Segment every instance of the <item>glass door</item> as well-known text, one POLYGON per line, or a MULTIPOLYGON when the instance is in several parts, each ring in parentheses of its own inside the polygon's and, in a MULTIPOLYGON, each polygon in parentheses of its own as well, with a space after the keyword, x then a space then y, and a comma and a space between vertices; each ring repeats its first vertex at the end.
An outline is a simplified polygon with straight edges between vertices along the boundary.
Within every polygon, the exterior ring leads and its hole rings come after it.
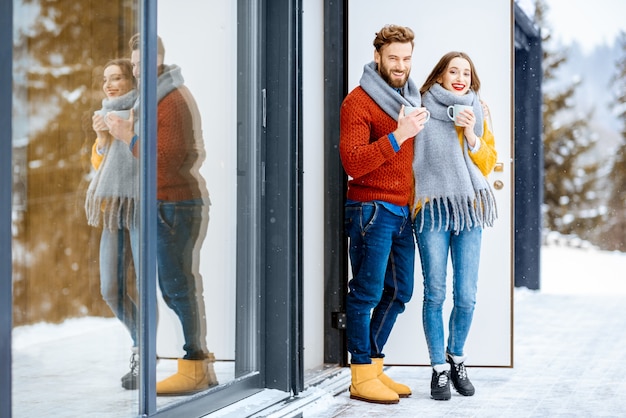
POLYGON ((242 2, 159 1, 155 15, 145 9, 146 1, 119 0, 108 3, 13 1, 12 208, 12 416, 17 417, 46 416, 58 411, 79 416, 96 410, 100 416, 169 415, 207 413, 258 390, 264 383, 260 376, 261 330, 260 242, 261 172, 259 143, 261 134, 258 5, 242 2), (250 64, 240 71, 241 62, 250 64))

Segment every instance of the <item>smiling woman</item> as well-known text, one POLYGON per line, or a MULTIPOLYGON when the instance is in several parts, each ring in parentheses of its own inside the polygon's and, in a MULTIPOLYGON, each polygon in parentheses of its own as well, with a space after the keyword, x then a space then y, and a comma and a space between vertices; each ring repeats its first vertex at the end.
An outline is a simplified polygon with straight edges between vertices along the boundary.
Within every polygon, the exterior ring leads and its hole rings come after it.
POLYGON ((138 344, 138 310, 135 272, 139 270, 139 248, 136 209, 139 205, 138 186, 138 163, 127 147, 110 133, 107 119, 110 114, 128 114, 135 103, 137 98, 131 64, 128 59, 111 60, 104 66, 102 88, 106 96, 102 103, 102 109, 95 111, 92 117, 92 127, 96 137, 92 148, 91 161, 96 172, 88 187, 85 207, 88 223, 95 227, 103 226, 100 241, 100 286, 103 299, 128 331, 132 341, 132 359, 130 369, 122 378, 122 386, 126 389, 136 389, 138 385, 136 356, 138 344))

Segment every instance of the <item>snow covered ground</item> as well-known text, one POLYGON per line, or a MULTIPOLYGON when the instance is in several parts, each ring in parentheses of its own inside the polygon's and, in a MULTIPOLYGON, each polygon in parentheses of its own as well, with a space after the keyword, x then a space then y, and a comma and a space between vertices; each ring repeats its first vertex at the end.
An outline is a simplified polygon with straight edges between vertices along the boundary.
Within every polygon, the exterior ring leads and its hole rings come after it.
MULTIPOLYGON (((69 320, 59 325, 41 323, 17 328, 13 332, 13 389, 12 402, 13 418, 76 417, 137 417, 138 405, 138 390, 126 390, 121 387, 120 377, 129 372, 129 365, 131 341, 129 335, 117 319, 89 317, 69 320)), ((225 383, 233 379, 235 363, 218 361, 214 366, 219 383, 225 383)), ((157 381, 176 372, 176 359, 160 359, 157 365, 157 381)), ((157 407, 181 401, 182 397, 157 397, 157 407)))
POLYGON ((451 401, 432 401, 429 394, 430 372, 429 367, 390 367, 387 372, 391 377, 408 385, 413 389, 413 395, 396 405, 374 405, 351 400, 346 390, 335 396, 324 398, 302 409, 303 416, 316 418, 381 417, 620 417, 626 416, 626 375, 622 370, 626 357, 626 254, 603 252, 590 249, 549 246, 542 249, 542 280, 540 292, 521 288, 514 291, 514 368, 470 368, 468 373, 477 389, 474 397, 464 397, 454 392, 451 401))
MULTIPOLYGON (((515 289, 514 368, 470 368, 469 375, 477 389, 476 396, 465 398, 455 393, 449 402, 436 402, 429 398, 430 369, 426 367, 391 367, 386 371, 390 376, 411 386, 414 394, 396 405, 377 405, 350 400, 346 390, 350 372, 346 369, 336 377, 299 395, 301 402, 287 412, 278 408, 258 413, 258 417, 291 417, 298 416, 322 418, 339 417, 416 417, 420 416, 509 417, 626 417, 626 375, 622 372, 626 359, 626 254, 599 251, 592 249, 553 245, 542 248, 542 290, 515 289)), ((127 371, 130 340, 116 319, 85 318, 67 321, 61 325, 41 324, 16 328, 13 334, 13 417, 127 417, 136 415, 137 391, 126 391, 119 386, 119 377, 127 371)), ((213 416, 242 418, 241 410, 272 394, 262 393, 235 407, 226 408, 213 416)), ((218 379, 228 379, 232 374, 232 363, 218 364, 218 379)), ((174 365, 162 360, 158 366, 158 377, 165 376, 173 370, 174 365)), ((158 398, 159 406, 175 400, 171 398, 158 398)))

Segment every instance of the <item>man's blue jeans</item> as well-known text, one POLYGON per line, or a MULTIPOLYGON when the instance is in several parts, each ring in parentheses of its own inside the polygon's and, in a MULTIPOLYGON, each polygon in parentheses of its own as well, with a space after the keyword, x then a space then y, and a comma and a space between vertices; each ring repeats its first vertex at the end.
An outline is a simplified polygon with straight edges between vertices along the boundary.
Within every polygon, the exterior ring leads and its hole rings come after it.
MULTIPOLYGON (((439 216, 447 216, 445 211, 431 210, 430 205, 423 208, 424 223, 422 231, 415 231, 420 257, 424 281, 423 326, 432 366, 446 363, 444 347, 444 327, 442 310, 446 295, 446 281, 448 258, 450 253, 453 270, 453 307, 449 321, 449 331, 447 352, 456 356, 464 356, 464 347, 472 322, 476 298, 482 229, 477 227, 457 233, 443 230, 439 225, 446 225, 446 219, 439 223, 439 216), (434 229, 431 230, 433 223, 431 212, 434 216, 434 229)), ((419 224, 420 212, 415 223, 416 228, 419 224)))
POLYGON ((201 324, 200 311, 197 298, 203 295, 196 295, 196 275, 193 270, 194 249, 198 240, 202 223, 202 199, 191 200, 175 202, 163 201, 158 201, 157 230, 157 258, 158 276, 160 289, 165 302, 177 315, 181 323, 185 342, 183 348, 186 352, 185 359, 201 359, 205 357, 202 340, 203 334, 201 324))
POLYGON ((415 245, 410 217, 395 215, 377 202, 359 202, 345 206, 345 229, 350 241, 349 251, 353 276, 349 283, 349 292, 346 299, 347 327, 347 342, 352 364, 371 364, 371 358, 384 357, 383 348, 395 323, 398 314, 404 311, 405 305, 412 296, 414 280, 415 245))
POLYGON ((134 282, 129 281, 128 270, 130 263, 134 262, 135 272, 138 272, 138 232, 136 228, 127 229, 123 228, 112 230, 103 227, 100 244, 100 277, 101 293, 103 298, 114 314, 127 328, 132 338, 133 346, 137 346, 137 329, 138 307, 136 301, 130 296, 136 292, 136 285, 132 290, 129 286, 134 282))

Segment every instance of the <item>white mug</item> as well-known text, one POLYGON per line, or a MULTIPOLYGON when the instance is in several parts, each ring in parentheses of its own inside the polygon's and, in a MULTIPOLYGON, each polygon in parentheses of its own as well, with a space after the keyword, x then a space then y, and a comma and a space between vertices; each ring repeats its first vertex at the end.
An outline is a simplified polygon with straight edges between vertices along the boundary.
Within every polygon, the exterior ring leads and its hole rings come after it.
POLYGON ((108 114, 112 114, 124 119, 128 120, 130 116, 130 110, 116 110, 108 112, 108 114))
MULTIPOLYGON (((114 114, 120 117, 120 118, 128 120, 130 116, 130 110, 121 110, 106 112, 105 110, 101 109, 94 112, 94 114, 96 114, 101 115, 104 119, 105 125, 106 123, 106 116, 109 114, 114 114)), ((107 126, 106 130, 108 130, 108 123, 107 126)))
MULTIPOLYGON (((94 115, 99 115, 105 118, 107 113, 105 110, 101 109, 94 111, 94 115)), ((107 128, 103 128, 103 130, 109 130, 108 126, 105 127, 107 128)), ((105 124, 106 126, 106 122, 105 120, 105 124)))
POLYGON ((473 106, 464 105, 458 104, 454 104, 456 105, 452 105, 448 106, 447 110, 447 114, 450 119, 456 123, 454 124, 458 126, 457 121, 457 115, 466 109, 473 110, 473 106))
MULTIPOLYGON (((418 109, 420 109, 419 107, 407 106, 405 106, 404 109, 404 115, 407 116, 411 113, 418 109)), ((430 118, 430 113, 427 109, 423 108, 422 108, 426 113, 426 120, 423 122, 427 122, 430 118)))
POLYGON ((130 116, 130 110, 116 110, 108 112, 104 118, 104 120, 108 127, 107 119, 109 115, 115 115, 123 119, 128 120, 130 116))

